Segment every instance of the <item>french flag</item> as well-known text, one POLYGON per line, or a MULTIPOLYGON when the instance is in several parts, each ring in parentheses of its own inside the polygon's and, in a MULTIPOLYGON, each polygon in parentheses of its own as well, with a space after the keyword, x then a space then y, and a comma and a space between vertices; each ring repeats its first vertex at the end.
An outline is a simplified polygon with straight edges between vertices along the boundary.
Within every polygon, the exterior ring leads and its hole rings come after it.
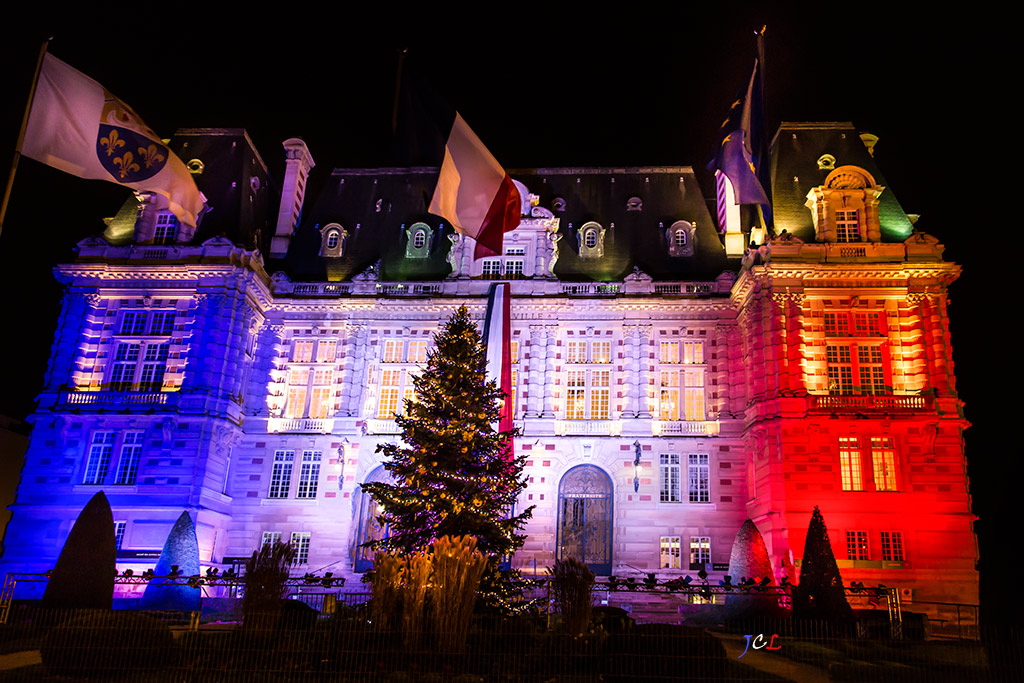
POLYGON ((476 257, 502 254, 503 233, 516 229, 521 219, 521 197, 510 177, 462 117, 416 73, 410 71, 401 81, 400 102, 395 115, 396 143, 400 156, 417 165, 440 166, 439 177, 429 204, 429 212, 445 219, 460 233, 477 241, 476 257))
MULTIPOLYGON (((493 283, 490 288, 484 328, 484 340, 486 348, 487 374, 488 380, 497 379, 501 390, 506 394, 497 430, 503 432, 513 430, 512 393, 514 389, 511 380, 511 340, 510 309, 511 295, 509 283, 493 283)), ((512 459, 512 444, 510 439, 508 458, 512 459)))

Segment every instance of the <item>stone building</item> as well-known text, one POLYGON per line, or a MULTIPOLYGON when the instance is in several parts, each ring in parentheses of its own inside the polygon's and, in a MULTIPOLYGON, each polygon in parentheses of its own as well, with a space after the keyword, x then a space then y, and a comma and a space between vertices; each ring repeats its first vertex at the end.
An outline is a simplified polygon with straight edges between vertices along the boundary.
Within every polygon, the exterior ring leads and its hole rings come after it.
POLYGON ((436 168, 318 170, 302 140, 287 140, 284 182, 275 190, 259 153, 243 130, 179 130, 171 145, 191 170, 210 207, 195 231, 184 229, 154 196, 133 196, 100 236, 80 242, 76 259, 55 269, 66 291, 2 561, 6 572, 51 569, 79 510, 101 488, 112 503, 121 569, 150 567, 175 519, 186 509, 195 520, 204 566, 229 567, 276 538, 298 547, 298 572, 325 570, 352 578, 370 565, 359 543, 382 531, 361 484, 385 476, 376 446, 399 439, 394 419, 441 323, 462 303, 482 322, 491 281, 511 281, 514 408, 529 484, 521 504, 537 506, 515 565, 540 572, 558 557, 581 556, 598 574, 675 576, 706 568, 714 580, 727 573, 733 538, 748 517, 762 532, 778 578, 797 575, 812 507, 824 514, 844 579, 902 588, 905 599, 977 604, 976 555, 961 433, 967 426, 955 388, 945 292, 960 273, 936 239, 915 230, 871 157, 873 138, 844 123, 783 123, 771 147, 774 236, 749 227, 723 181, 713 217, 691 167, 541 168, 511 172, 523 196, 521 225, 506 237, 502 256, 475 260, 472 242, 426 211, 436 168))

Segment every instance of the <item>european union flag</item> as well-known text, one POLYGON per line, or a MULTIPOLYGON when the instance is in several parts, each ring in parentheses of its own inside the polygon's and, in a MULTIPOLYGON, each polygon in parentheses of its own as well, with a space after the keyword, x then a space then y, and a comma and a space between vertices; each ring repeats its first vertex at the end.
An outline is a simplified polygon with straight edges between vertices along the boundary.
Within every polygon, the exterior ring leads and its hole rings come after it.
POLYGON ((708 165, 708 169, 721 171, 730 181, 735 190, 737 203, 767 205, 769 201, 764 187, 759 179, 760 157, 763 147, 764 126, 762 101, 763 77, 760 60, 756 58, 749 82, 732 104, 726 119, 722 124, 720 143, 715 157, 708 165))

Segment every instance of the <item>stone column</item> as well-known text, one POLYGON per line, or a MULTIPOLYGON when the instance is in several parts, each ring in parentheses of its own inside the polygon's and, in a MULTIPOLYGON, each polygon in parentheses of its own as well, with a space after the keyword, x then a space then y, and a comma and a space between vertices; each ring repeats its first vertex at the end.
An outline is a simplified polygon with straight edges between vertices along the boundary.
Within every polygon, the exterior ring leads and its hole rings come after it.
POLYGON ((624 346, 622 363, 623 369, 623 410, 621 415, 622 419, 635 418, 638 413, 638 390, 636 385, 638 380, 638 367, 637 360, 638 348, 636 340, 638 336, 638 327, 634 325, 627 325, 623 327, 622 337, 624 346))
POLYGON ((543 403, 541 418, 551 418, 555 417, 554 404, 554 392, 556 372, 557 338, 557 325, 546 325, 545 330, 545 369, 543 403))
POLYGON ((652 325, 637 325, 637 346, 639 350, 638 359, 638 379, 637 383, 638 391, 637 417, 643 419, 650 419, 652 416, 649 409, 650 373, 650 342, 652 334, 652 325))
POLYGON ((541 416, 543 404, 545 354, 545 333, 542 325, 530 325, 530 351, 528 380, 528 397, 525 418, 537 418, 541 416))
POLYGON ((364 384, 366 340, 367 336, 367 328, 365 324, 359 323, 350 323, 346 329, 345 362, 342 372, 342 401, 339 415, 353 417, 360 417, 360 401, 364 384))

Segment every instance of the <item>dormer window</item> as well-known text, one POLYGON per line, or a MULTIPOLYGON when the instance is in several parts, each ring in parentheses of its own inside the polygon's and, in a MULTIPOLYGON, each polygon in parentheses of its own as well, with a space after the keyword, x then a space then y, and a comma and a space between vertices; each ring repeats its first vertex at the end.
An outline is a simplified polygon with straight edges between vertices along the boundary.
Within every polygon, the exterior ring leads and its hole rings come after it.
POLYGON ((174 243, 177 237, 178 227, 178 221, 176 217, 168 211, 162 211, 157 214, 153 243, 156 245, 164 245, 174 243))
POLYGON ((417 222, 405 230, 407 240, 406 255, 407 258, 424 259, 428 257, 430 252, 430 246, 433 234, 433 229, 425 223, 421 222, 417 222))
POLYGON ((878 186, 870 173, 859 167, 848 165, 836 168, 829 173, 822 185, 811 189, 808 193, 805 205, 811 210, 817 242, 876 242, 882 240, 878 210, 879 198, 885 187, 878 186))
POLYGON ((327 257, 339 257, 343 255, 344 247, 348 234, 346 230, 338 223, 332 223, 325 226, 321 229, 322 240, 321 245, 320 255, 327 257))
POLYGON ((580 247, 580 252, 579 254, 581 258, 598 258, 603 256, 603 248, 604 238, 606 229, 596 222, 588 222, 579 229, 580 247))
POLYGON ((836 242, 861 242, 858 217, 856 210, 844 209, 842 210, 837 210, 835 219, 836 227, 836 242))
POLYGON ((665 232, 669 248, 669 255, 675 257, 693 256, 694 252, 695 232, 695 225, 688 221, 681 220, 673 223, 665 232))
POLYGON ((643 203, 642 199, 638 196, 631 196, 627 201, 627 205, 626 207, 627 211, 642 211, 643 207, 643 203))

